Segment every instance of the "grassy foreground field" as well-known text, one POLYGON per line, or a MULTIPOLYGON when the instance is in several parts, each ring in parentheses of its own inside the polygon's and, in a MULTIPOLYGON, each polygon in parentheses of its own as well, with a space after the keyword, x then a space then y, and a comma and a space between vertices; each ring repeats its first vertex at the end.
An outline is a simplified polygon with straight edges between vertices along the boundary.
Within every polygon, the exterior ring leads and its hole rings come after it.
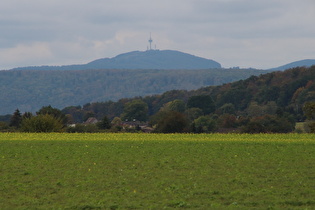
POLYGON ((0 133, 0 209, 168 209, 177 208, 212 209, 315 209, 315 135, 307 134, 263 134, 259 135, 217 134, 202 134, 198 135, 186 134, 55 134, 0 133))

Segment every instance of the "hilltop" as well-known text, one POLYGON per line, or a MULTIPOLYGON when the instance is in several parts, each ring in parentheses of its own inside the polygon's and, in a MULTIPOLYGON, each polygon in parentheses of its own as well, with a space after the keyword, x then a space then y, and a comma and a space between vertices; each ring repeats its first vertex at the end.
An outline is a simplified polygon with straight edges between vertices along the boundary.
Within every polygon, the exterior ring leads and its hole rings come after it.
POLYGON ((296 61, 285 65, 270 69, 267 70, 277 71, 281 71, 292 68, 301 67, 310 67, 314 65, 315 65, 315 59, 306 59, 304 60, 296 61))
POLYGON ((221 65, 217 62, 212 60, 199 57, 185 53, 177 51, 171 50, 150 50, 146 51, 135 51, 119 55, 111 59, 102 59, 96 60, 87 64, 87 68, 102 69, 106 68, 127 69, 210 69, 221 68, 221 65))
MULTIPOLYGON (((137 69, 146 70, 152 69, 159 70, 175 70, 179 69, 184 70, 216 69, 222 68, 220 63, 211 59, 207 59, 186 53, 174 50, 148 50, 144 51, 134 51, 123 53, 111 58, 102 58, 89 62, 85 64, 79 64, 56 66, 49 66, 45 65, 41 66, 33 66, 21 67, 10 69, 13 70, 82 70, 115 69, 126 69, 133 70, 137 69)), ((310 67, 315 64, 315 59, 306 59, 289 63, 275 68, 264 69, 270 71, 281 71, 292 68, 301 67, 310 67)))
POLYGON ((221 68, 221 64, 213 60, 199 57, 186 53, 178 51, 172 50, 149 50, 145 51, 134 51, 118 55, 112 58, 104 58, 95 60, 86 64, 75 65, 53 66, 42 66, 20 67, 12 70, 76 70, 99 69, 166 69, 214 69, 221 68))

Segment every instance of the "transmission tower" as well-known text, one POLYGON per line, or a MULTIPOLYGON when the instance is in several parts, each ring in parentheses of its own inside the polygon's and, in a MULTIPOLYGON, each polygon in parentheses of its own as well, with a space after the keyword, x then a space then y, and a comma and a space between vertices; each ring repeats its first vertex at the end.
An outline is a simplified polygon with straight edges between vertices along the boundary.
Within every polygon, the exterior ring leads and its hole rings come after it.
POLYGON ((149 50, 152 50, 152 43, 153 41, 151 37, 151 32, 150 35, 150 39, 148 40, 149 44, 150 45, 149 50))

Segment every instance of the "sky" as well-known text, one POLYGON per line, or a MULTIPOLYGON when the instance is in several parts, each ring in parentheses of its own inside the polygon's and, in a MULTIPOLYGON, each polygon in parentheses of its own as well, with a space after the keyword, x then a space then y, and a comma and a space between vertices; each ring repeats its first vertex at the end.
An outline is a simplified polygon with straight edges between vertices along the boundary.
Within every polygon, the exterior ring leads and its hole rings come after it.
POLYGON ((2 0, 0 10, 0 69, 7 69, 26 66, 57 65, 83 64, 101 58, 112 58, 119 54, 137 50, 142 51, 147 50, 150 32, 153 40, 152 47, 161 50, 176 50, 217 61, 225 68, 233 67, 266 69, 283 65, 295 61, 305 59, 315 59, 315 0, 191 0, 51 0, 47 1, 39 0, 2 0))

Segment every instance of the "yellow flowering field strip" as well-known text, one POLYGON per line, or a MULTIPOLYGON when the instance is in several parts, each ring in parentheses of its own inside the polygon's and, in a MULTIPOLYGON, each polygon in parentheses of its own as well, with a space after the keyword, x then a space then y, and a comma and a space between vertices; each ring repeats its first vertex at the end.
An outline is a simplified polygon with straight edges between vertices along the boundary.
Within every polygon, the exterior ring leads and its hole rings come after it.
POLYGON ((77 133, 72 134, 66 133, 4 133, 0 133, 0 140, 25 140, 32 141, 37 140, 44 141, 42 140, 50 141, 48 140, 64 141, 73 140, 104 141, 108 140, 125 141, 123 140, 132 141, 150 141, 154 140, 161 141, 226 141, 230 141, 269 142, 300 142, 315 143, 315 134, 148 134, 126 133, 91 133, 93 134, 85 133, 87 134, 77 133))
POLYGON ((44 134, 18 133, 1 133, 0 138, 0 209, 164 209, 181 208, 206 209, 315 209, 315 152, 314 135, 302 134, 272 134, 250 135, 226 134, 202 134, 198 135, 188 134, 62 134, 58 133, 44 134))

